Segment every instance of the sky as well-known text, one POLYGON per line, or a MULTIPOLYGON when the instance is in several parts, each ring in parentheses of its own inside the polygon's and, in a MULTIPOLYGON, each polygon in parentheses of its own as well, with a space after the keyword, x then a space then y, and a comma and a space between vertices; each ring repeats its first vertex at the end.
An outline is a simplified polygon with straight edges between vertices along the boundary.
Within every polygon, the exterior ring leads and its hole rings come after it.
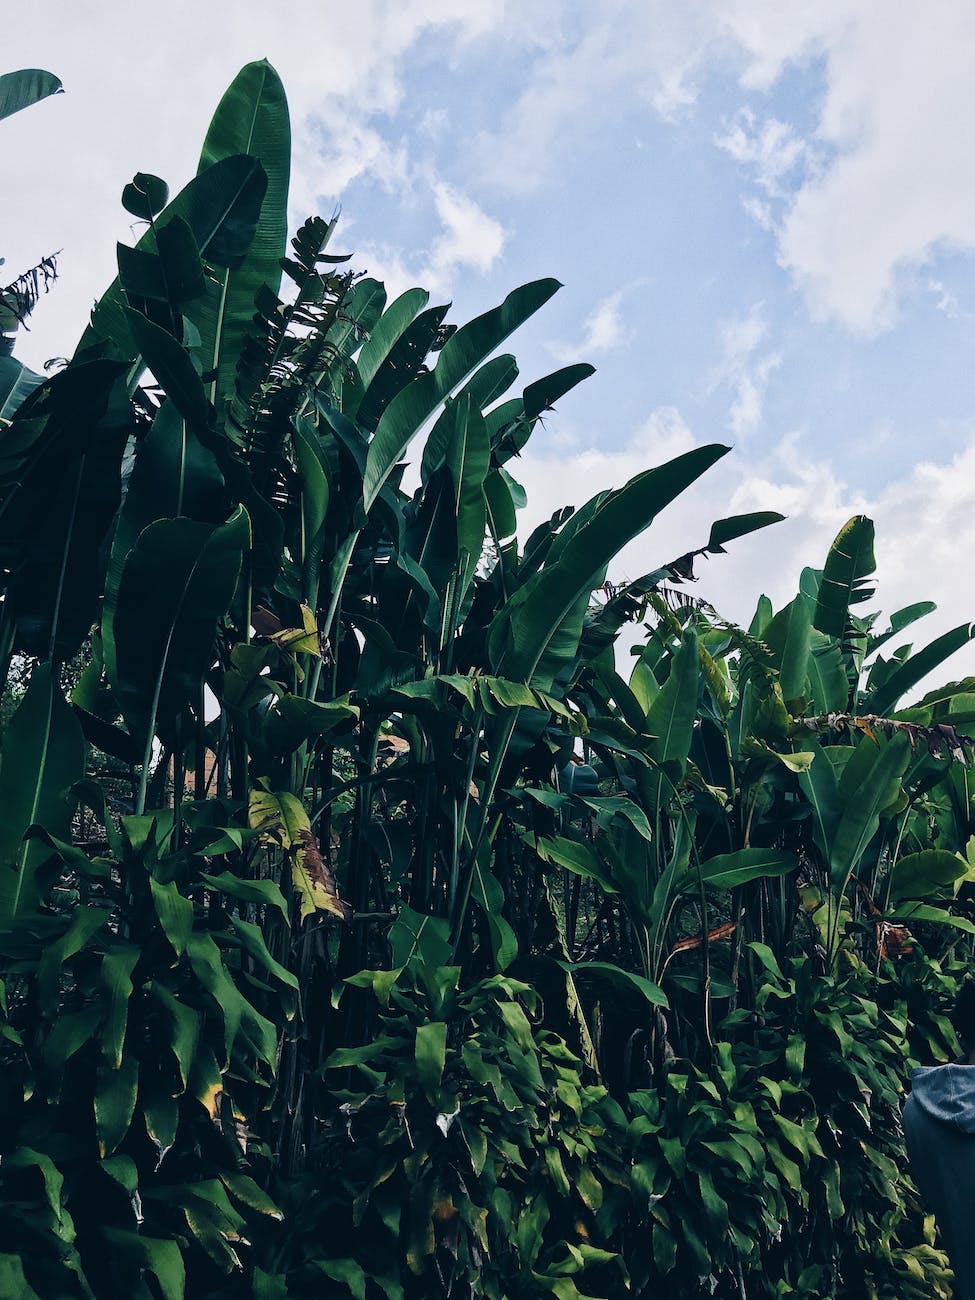
MULTIPOLYGON (((792 0, 360 0, 353 6, 174 0, 150 10, 113 0, 36 0, 4 14, 3 70, 42 65, 62 77, 65 92, 0 125, 5 200, 0 204, 0 283, 60 248, 61 280, 37 310, 16 351, 31 366, 72 351, 94 300, 113 278, 115 241, 137 237, 118 199, 135 170, 159 173, 176 191, 194 172, 206 127, 222 91, 246 61, 269 57, 288 89, 294 132, 292 219, 341 211, 335 246, 395 293, 420 283, 462 323, 528 280, 555 275, 565 287, 511 342, 525 383, 574 360, 592 361, 598 373, 558 403, 515 468, 528 493, 523 528, 694 446, 717 441, 734 449, 616 561, 614 577, 633 578, 706 541, 711 519, 749 510, 780 510, 788 519, 705 562, 694 590, 727 617, 747 622, 762 591, 779 607, 794 595, 803 565, 821 567, 833 536, 855 512, 876 520, 879 585, 875 605, 888 613, 923 598, 940 605, 914 632, 916 647, 975 615, 967 555, 975 546, 975 7, 952 0, 792 0)), ((971 646, 940 670, 939 681, 975 673, 971 646)))

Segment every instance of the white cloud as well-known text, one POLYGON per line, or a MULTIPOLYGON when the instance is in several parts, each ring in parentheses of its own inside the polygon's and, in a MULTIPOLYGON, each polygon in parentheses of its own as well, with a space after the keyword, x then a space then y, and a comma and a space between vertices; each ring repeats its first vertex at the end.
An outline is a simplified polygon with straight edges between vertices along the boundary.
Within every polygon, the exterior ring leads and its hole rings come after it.
POLYGON ((837 319, 854 332, 869 335, 890 327, 897 317, 899 291, 921 266, 944 249, 975 249, 975 187, 960 144, 958 126, 975 115, 975 82, 971 75, 971 51, 975 46, 975 9, 952 0, 933 0, 923 7, 858 0, 788 8, 760 0, 738 0, 727 21, 751 59, 745 78, 757 86, 769 86, 788 64, 822 56, 825 92, 816 128, 816 143, 833 154, 832 162, 800 185, 781 224, 778 258, 803 289, 814 316, 837 319))
POLYGON ((759 352, 767 334, 762 302, 755 303, 746 316, 723 322, 719 329, 722 357, 712 379, 712 391, 720 385, 728 388, 732 398, 728 414, 729 425, 736 437, 746 437, 756 431, 761 425, 767 388, 772 374, 781 362, 781 353, 774 351, 759 352))
POLYGON ((715 140, 716 144, 738 162, 753 169, 756 182, 769 196, 782 197, 782 181, 806 159, 808 152, 807 142, 797 135, 792 127, 774 117, 768 117, 760 121, 751 109, 743 107, 715 140))
POLYGON ((554 341, 547 345, 550 352, 558 361, 567 362, 614 350, 629 341, 631 334, 624 322, 621 306, 624 295, 635 287, 635 283, 619 289, 599 301, 584 321, 581 337, 577 343, 554 341))
MULTIPOLYGON (((5 193, 17 195, 16 213, 7 205, 3 238, 8 268, 28 266, 55 247, 66 249, 56 315, 78 332, 91 300, 112 276, 111 237, 129 238, 117 197, 134 170, 153 170, 180 184, 190 173, 216 91, 246 60, 267 54, 287 82, 295 126, 293 217, 332 206, 352 179, 367 174, 412 202, 418 166, 387 125, 404 100, 406 59, 434 39, 454 53, 491 40, 500 60, 520 61, 522 91, 500 122, 471 145, 480 183, 521 190, 534 189, 564 164, 569 150, 617 129, 620 118, 642 104, 664 118, 687 114, 705 77, 736 78, 749 98, 764 95, 788 67, 814 68, 823 85, 812 134, 749 103, 722 133, 721 146, 755 171, 758 187, 746 200, 757 221, 776 232, 779 262, 801 287, 813 313, 864 335, 878 332, 896 321, 899 294, 940 251, 975 249, 975 193, 958 131, 975 113, 970 53, 975 46, 975 8, 955 0, 931 0, 924 6, 865 0, 730 0, 719 6, 712 0, 608 0, 603 4, 536 0, 513 20, 509 0, 362 0, 354 7, 323 9, 319 0, 292 0, 286 12, 248 0, 212 0, 207 6, 176 0, 166 7, 166 33, 187 33, 179 49, 180 95, 169 95, 176 38, 147 40, 137 11, 114 0, 77 0, 44 25, 38 7, 20 6, 5 16, 5 66, 33 66, 39 58, 63 77, 69 94, 2 125, 5 193), (119 47, 138 49, 138 58, 106 57, 92 77, 93 34, 108 27, 119 47)), ((42 305, 29 360, 41 360, 51 318, 42 305)), ((447 276, 457 246, 446 236, 434 264, 447 276)), ((433 109, 419 131, 429 142, 442 123, 433 109)), ((481 229, 484 260, 500 226, 481 229)))
POLYGON ((543 183, 580 139, 613 129, 620 116, 642 102, 663 118, 683 114, 695 104, 698 84, 707 74, 736 77, 747 96, 763 96, 789 68, 814 69, 823 86, 811 134, 747 104, 721 136, 720 146, 754 169, 762 199, 749 208, 766 229, 777 228, 778 260, 801 288, 815 318, 837 320, 856 334, 872 335, 895 323, 900 290, 942 250, 975 249, 975 192, 958 127, 975 117, 975 79, 971 75, 971 52, 975 45, 975 8, 954 0, 932 0, 926 5, 883 3, 879 0, 815 0, 783 5, 780 0, 690 0, 677 7, 658 0, 613 0, 573 25, 570 6, 552 16, 554 36, 535 40, 527 86, 499 129, 480 142, 485 175, 498 186, 527 191, 543 183), (788 201, 778 219, 768 204, 769 194, 788 201))
POLYGON ((927 283, 927 290, 936 300, 935 305, 936 309, 951 319, 956 319, 962 314, 957 296, 947 288, 943 282, 934 278, 930 278, 927 283))
POLYGON ((115 277, 114 240, 131 241, 129 221, 118 203, 123 184, 139 169, 156 172, 178 188, 195 172, 199 148, 219 94, 245 62, 266 56, 280 73, 289 95, 294 138, 292 221, 316 211, 330 211, 351 179, 367 173, 398 193, 410 190, 416 168, 401 144, 384 129, 384 120, 403 103, 405 60, 420 43, 436 38, 456 50, 500 30, 506 0, 483 0, 475 7, 462 0, 361 0, 354 6, 323 6, 319 0, 292 0, 285 10, 250 0, 212 0, 204 5, 174 0, 165 7, 165 31, 147 33, 143 14, 119 0, 78 0, 59 7, 56 22, 45 21, 40 7, 22 6, 4 16, 4 68, 35 66, 40 61, 63 79, 67 93, 0 124, 5 203, 1 251, 11 272, 28 267, 55 248, 63 248, 61 285, 38 309, 17 354, 36 367, 53 353, 69 351, 82 331, 92 302, 115 277), (177 68, 180 93, 170 93, 177 68))
POLYGON ((473 200, 441 180, 433 185, 434 202, 443 229, 432 244, 430 252, 430 271, 435 280, 448 278, 459 268, 470 267, 483 274, 489 272, 503 251, 506 232, 498 221, 488 215, 473 200))
POLYGON ((689 110, 696 98, 695 78, 705 49, 710 47, 716 32, 711 0, 689 0, 677 7, 666 0, 605 0, 598 6, 561 3, 546 9, 546 23, 533 23, 523 35, 533 54, 531 74, 523 79, 525 87, 497 130, 484 134, 477 147, 482 172, 494 185, 526 193, 547 180, 586 135, 615 132, 622 111, 635 101, 648 105, 659 116, 672 119, 689 110))
POLYGON ((433 294, 451 296, 458 271, 471 269, 483 275, 487 274, 502 254, 507 234, 501 224, 482 210, 476 202, 444 181, 429 176, 428 182, 441 228, 426 251, 417 251, 411 256, 407 250, 388 244, 362 242, 357 249, 357 264, 367 268, 369 274, 384 283, 390 301, 407 288, 420 284, 433 294))

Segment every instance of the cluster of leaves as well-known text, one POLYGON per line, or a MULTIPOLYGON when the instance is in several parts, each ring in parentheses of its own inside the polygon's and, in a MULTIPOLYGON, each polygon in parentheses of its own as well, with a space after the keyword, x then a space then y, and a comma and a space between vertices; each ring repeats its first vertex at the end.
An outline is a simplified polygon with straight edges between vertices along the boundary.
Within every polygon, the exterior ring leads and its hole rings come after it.
POLYGON ((629 1182, 623 1157, 624 1113, 602 1087, 585 1082, 583 1065, 558 1037, 531 1022, 542 1010, 532 986, 498 975, 459 990, 460 968, 413 963, 405 972, 365 972, 349 982, 359 988, 370 985, 379 1002, 371 1039, 361 1047, 336 1049, 324 1063, 329 1083, 319 1136, 322 1161, 316 1174, 293 1187, 295 1240, 307 1253, 292 1275, 295 1295, 320 1295, 321 1275, 344 1282, 354 1296, 368 1295, 366 1281, 394 1300, 435 1295, 577 1297, 576 1281, 584 1272, 586 1285, 620 1289, 626 1273, 618 1254, 604 1247, 625 1212, 629 1182))
MULTIPOLYGON (((680 593, 695 560, 779 519, 768 511, 716 521, 703 545, 615 589, 605 582, 611 560, 728 450, 703 446, 554 515, 518 544, 516 459, 542 415, 592 371, 576 364, 517 389, 518 366, 500 347, 559 287, 539 280, 457 329, 419 288, 394 300, 327 251, 334 225, 312 217, 287 248, 288 112, 278 77, 265 62, 245 67, 219 103, 195 178, 171 200, 162 180, 140 172, 123 191, 125 207, 145 225, 67 366, 46 380, 0 355, 0 655, 7 686, 0 764, 0 955, 4 1108, 0 1129, 0 1274, 10 1295, 165 1297, 576 1297, 638 1294, 907 1297, 947 1293, 946 1269, 905 1173, 896 1110, 910 1062, 945 1058, 955 1045, 942 1015, 972 937, 973 817, 968 782, 975 681, 956 682, 904 709, 904 696, 972 635, 966 624, 921 649, 879 653, 931 606, 900 610, 884 633, 856 609, 871 596, 873 524, 855 517, 782 611, 763 598, 747 631, 680 593), (627 678, 614 653, 620 629, 644 619, 646 635, 627 678), (418 486, 405 488, 406 449, 422 434, 418 486)), ((40 73, 0 81, 0 117, 53 88, 40 73)))

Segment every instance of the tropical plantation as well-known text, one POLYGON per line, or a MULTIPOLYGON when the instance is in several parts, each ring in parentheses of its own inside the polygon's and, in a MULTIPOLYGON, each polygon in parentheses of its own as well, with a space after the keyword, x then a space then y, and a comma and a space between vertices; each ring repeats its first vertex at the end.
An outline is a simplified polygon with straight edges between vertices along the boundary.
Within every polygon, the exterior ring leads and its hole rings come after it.
MULTIPOLYGON (((69 361, 41 376, 15 360, 14 336, 56 267, 43 263, 0 292, 0 659, 3 669, 0 787, 0 1295, 11 1300, 361 1300, 650 1298, 948 1300, 953 1279, 932 1218, 911 1180, 900 1117, 911 1069, 959 1056, 949 1011, 972 961, 975 930, 975 678, 927 687, 972 633, 968 625, 912 649, 926 600, 884 616, 874 602, 873 522, 856 515, 796 579, 794 599, 778 610, 758 591, 747 628, 688 593, 696 562, 781 519, 771 511, 716 519, 698 549, 620 582, 612 560, 685 492, 730 449, 702 445, 519 534, 518 458, 540 420, 593 372, 583 363, 524 380, 507 341, 560 287, 545 278, 516 288, 493 310, 459 324, 420 287, 393 299, 334 245, 335 223, 314 214, 288 238, 289 118, 283 87, 268 63, 252 63, 224 93, 204 139, 197 176, 173 197, 160 177, 138 173, 121 192, 136 233, 69 361)), ((33 70, 0 76, 0 119, 59 89, 56 77, 33 70)))

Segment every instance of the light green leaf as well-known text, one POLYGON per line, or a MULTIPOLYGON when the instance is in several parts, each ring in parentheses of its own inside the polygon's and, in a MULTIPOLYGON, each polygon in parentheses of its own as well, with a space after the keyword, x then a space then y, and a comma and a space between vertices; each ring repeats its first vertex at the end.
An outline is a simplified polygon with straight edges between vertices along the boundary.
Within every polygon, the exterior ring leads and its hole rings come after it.
POLYGON ((599 961, 591 962, 579 962, 557 961, 559 966, 576 977, 585 976, 600 977, 614 983, 628 985, 640 992, 651 1004, 668 1007, 668 1000, 662 989, 655 983, 638 974, 623 969, 612 963, 599 961))
MULTIPOLYGON (((700 864, 700 878, 714 889, 728 890, 753 880, 783 876, 796 869, 798 864, 795 853, 776 849, 746 848, 732 853, 714 856, 700 864)), ((694 890, 697 886, 698 871, 691 871, 686 874, 681 886, 685 892, 694 890)))
POLYGON ((907 855, 898 859, 889 873, 890 899, 895 902, 903 899, 929 897, 968 873, 969 865, 960 855, 943 850, 931 849, 907 855))
POLYGON ((428 1098, 432 1101, 441 1085, 445 1065, 447 1026, 444 1022, 430 1022, 417 1026, 415 1041, 415 1060, 418 1079, 428 1098))

